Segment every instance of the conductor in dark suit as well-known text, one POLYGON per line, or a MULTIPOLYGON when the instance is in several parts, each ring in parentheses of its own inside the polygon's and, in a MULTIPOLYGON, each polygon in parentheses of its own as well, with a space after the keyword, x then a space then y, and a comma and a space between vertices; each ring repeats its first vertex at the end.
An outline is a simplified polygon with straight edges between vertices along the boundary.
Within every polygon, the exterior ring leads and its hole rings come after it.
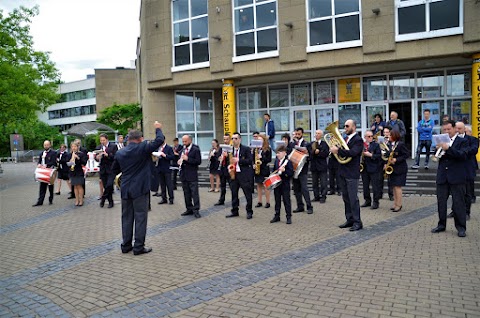
POLYGON ((330 152, 337 155, 342 158, 352 158, 349 162, 344 164, 340 163, 338 172, 339 176, 340 187, 342 192, 342 196, 345 206, 345 212, 346 222, 338 227, 343 228, 350 228, 350 231, 356 231, 362 229, 363 226, 360 215, 360 206, 358 196, 358 189, 360 174, 360 165, 361 155, 363 151, 363 140, 356 132, 356 124, 354 120, 349 119, 345 123, 344 127, 346 136, 346 142, 349 149, 348 150, 334 146, 330 147, 330 152))
POLYGON ((466 237, 466 208, 464 199, 466 187, 466 171, 465 167, 467 159, 467 149, 468 147, 467 140, 458 136, 455 129, 455 122, 450 119, 442 123, 442 131, 450 136, 450 143, 445 143, 437 144, 437 149, 441 147, 440 157, 438 165, 436 181, 437 187, 436 186, 439 222, 436 228, 432 229, 432 233, 438 233, 446 230, 447 212, 447 201, 450 193, 452 197, 452 205, 454 216, 454 221, 459 237, 466 237))
MULTIPOLYGON (((43 146, 44 146, 44 150, 40 156, 39 155, 38 163, 37 167, 42 168, 55 168, 57 163, 56 159, 57 155, 56 151, 51 149, 51 144, 49 140, 45 140, 43 146)), ((46 193, 48 186, 49 194, 49 204, 53 204, 54 188, 54 184, 51 185, 43 182, 39 182, 39 196, 36 203, 32 206, 39 206, 43 205, 43 203, 46 193)))
POLYGON ((254 178, 254 172, 252 167, 253 157, 250 148, 241 144, 241 135, 237 132, 235 132, 232 137, 233 143, 233 155, 230 163, 235 171, 235 178, 230 181, 230 186, 232 194, 232 208, 231 213, 225 217, 230 218, 239 216, 239 202, 238 193, 240 188, 242 189, 247 201, 246 207, 247 219, 252 219, 253 215, 252 202, 252 198, 254 178))
POLYGON ((174 200, 173 185, 172 178, 170 166, 171 162, 174 158, 174 153, 172 147, 165 143, 158 149, 159 156, 158 159, 155 163, 161 189, 161 193, 162 199, 158 204, 167 204, 165 203, 173 204, 174 200), (167 190, 169 199, 167 202, 167 190))
POLYGON ((313 201, 320 201, 320 203, 325 203, 328 189, 327 175, 328 167, 327 162, 327 158, 329 154, 329 148, 327 144, 323 139, 323 131, 318 129, 315 133, 315 140, 308 146, 309 150, 311 161, 312 184, 313 189, 314 197, 313 201))
POLYGON ((180 168, 180 179, 182 183, 186 208, 185 212, 181 214, 182 216, 191 215, 193 214, 196 218, 200 218, 201 216, 199 212, 200 208, 200 203, 198 185, 198 167, 201 163, 201 157, 200 148, 192 143, 192 138, 188 135, 183 135, 182 140, 184 150, 180 158, 181 163, 180 168))
POLYGON ((122 172, 121 186, 122 212, 122 230, 123 242, 121 246, 122 253, 127 253, 133 249, 134 255, 138 255, 151 252, 151 248, 145 246, 145 238, 146 234, 149 196, 150 189, 151 161, 151 153, 159 147, 164 141, 164 136, 161 130, 161 124, 155 121, 156 135, 155 140, 149 143, 143 140, 143 135, 141 131, 131 130, 129 134, 129 144, 116 154, 112 169, 114 176, 122 172), (135 223, 135 241, 132 247, 132 243, 134 223, 135 223))
POLYGON ((95 149, 103 151, 97 155, 96 159, 99 163, 100 173, 99 171, 100 178, 104 187, 104 191, 100 203, 100 207, 104 207, 105 202, 107 199, 109 203, 108 208, 112 208, 114 206, 113 197, 113 187, 115 175, 112 171, 112 165, 114 161, 116 153, 118 149, 116 144, 110 143, 106 134, 100 134, 100 141, 101 145, 100 145, 95 149))
POLYGON ((361 173, 363 189, 364 202, 361 207, 371 206, 371 209, 378 209, 380 200, 382 196, 381 174, 383 166, 383 161, 381 158, 381 150, 378 143, 373 140, 373 132, 369 130, 365 132, 365 145, 363 153, 363 170, 361 173), (370 184, 372 185, 373 199, 373 204, 372 199, 370 192, 370 184))

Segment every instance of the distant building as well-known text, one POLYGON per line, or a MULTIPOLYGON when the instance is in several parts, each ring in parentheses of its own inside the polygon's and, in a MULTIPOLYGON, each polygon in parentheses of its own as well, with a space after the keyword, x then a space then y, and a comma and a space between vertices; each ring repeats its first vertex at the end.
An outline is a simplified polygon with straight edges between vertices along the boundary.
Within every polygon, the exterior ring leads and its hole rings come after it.
POLYGON ((100 111, 115 104, 129 104, 138 102, 135 74, 135 69, 119 68, 113 69, 95 69, 95 74, 87 75, 87 79, 66 83, 60 84, 57 92, 61 95, 59 103, 52 105, 43 113, 38 113, 38 118, 42 121, 53 127, 58 127, 62 132, 77 124, 88 122, 95 122, 100 111))

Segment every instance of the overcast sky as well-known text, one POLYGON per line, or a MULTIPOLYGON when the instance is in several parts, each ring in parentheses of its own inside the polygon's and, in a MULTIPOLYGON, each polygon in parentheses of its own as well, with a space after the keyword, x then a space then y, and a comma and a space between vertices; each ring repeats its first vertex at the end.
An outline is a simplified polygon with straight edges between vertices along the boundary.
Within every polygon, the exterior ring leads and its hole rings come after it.
POLYGON ((94 74, 94 68, 114 68, 118 66, 131 67, 136 57, 136 47, 139 29, 140 0, 0 0, 0 9, 9 12, 20 5, 31 7, 38 3, 40 11, 39 15, 35 17, 31 26, 35 50, 51 52, 50 57, 60 71, 62 80, 68 82, 85 79, 88 74, 94 74))

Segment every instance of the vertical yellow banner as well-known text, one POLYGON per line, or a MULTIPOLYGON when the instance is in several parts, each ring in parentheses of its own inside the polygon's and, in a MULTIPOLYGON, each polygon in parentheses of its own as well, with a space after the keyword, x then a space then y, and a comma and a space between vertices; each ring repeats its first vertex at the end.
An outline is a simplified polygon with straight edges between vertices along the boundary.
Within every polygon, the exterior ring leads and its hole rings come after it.
POLYGON ((223 119, 224 133, 232 135, 233 133, 237 131, 236 126, 236 116, 235 93, 234 80, 224 80, 222 89, 223 111, 223 119))
MULTIPOLYGON (((473 55, 472 70, 472 135, 480 139, 480 53, 478 53, 473 55)), ((480 150, 477 154, 477 161, 480 161, 480 150)))

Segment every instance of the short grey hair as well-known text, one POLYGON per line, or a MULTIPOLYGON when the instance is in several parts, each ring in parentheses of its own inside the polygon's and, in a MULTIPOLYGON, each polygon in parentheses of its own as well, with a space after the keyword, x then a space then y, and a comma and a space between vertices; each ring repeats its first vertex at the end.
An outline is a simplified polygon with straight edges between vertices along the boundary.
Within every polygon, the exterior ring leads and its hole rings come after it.
POLYGON ((143 133, 141 131, 137 130, 131 130, 129 133, 129 139, 132 140, 138 140, 143 137, 143 133))

